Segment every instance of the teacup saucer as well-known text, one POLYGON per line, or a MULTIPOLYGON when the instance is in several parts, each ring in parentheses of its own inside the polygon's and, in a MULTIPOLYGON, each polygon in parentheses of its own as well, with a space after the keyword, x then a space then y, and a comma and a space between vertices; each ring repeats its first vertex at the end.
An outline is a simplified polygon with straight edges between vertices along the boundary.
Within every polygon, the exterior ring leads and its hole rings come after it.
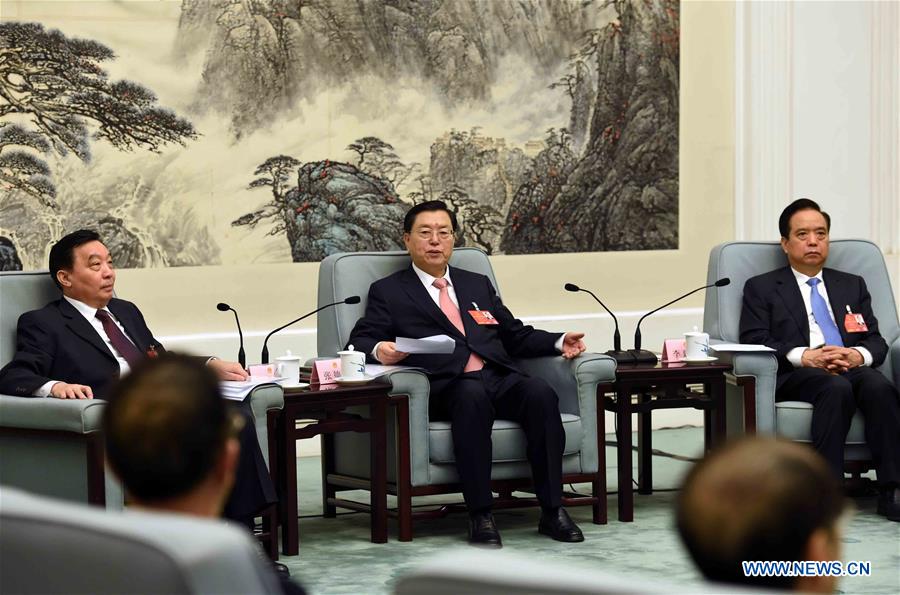
POLYGON ((709 363, 717 360, 718 358, 714 356, 707 356, 703 357, 691 358, 686 357, 681 360, 682 362, 690 364, 709 363))
POLYGON ((335 382, 340 385, 344 385, 348 386, 365 384, 375 379, 374 377, 369 376, 365 376, 361 378, 354 378, 350 379, 340 378, 335 379, 335 382))

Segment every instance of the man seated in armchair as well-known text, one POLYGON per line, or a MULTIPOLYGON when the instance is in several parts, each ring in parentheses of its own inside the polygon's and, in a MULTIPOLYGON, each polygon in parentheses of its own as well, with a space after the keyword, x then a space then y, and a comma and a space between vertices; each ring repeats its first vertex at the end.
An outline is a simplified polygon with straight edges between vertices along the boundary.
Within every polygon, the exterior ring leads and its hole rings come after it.
MULTIPOLYGON (((118 377, 128 374, 132 366, 166 351, 147 326, 136 304, 113 297, 116 277, 111 254, 95 231, 79 230, 65 236, 52 246, 49 257, 50 276, 63 293, 61 297, 40 309, 24 313, 18 321, 15 353, 12 359, 0 372, 0 392, 23 397, 44 397, 64 399, 107 399, 110 387, 118 377)), ((235 485, 225 505, 225 516, 252 528, 255 515, 278 499, 261 452, 249 404, 241 403, 237 406, 247 421, 240 435, 242 452, 235 485)), ((200 359, 223 380, 244 380, 248 376, 238 363, 204 357, 200 359)))
POLYGON ((442 201, 428 201, 411 207, 404 219, 403 240, 412 260, 412 266, 371 284, 365 315, 355 325, 348 343, 367 353, 370 360, 389 365, 401 363, 426 369, 430 382, 431 414, 450 421, 457 469, 470 518, 468 539, 474 544, 500 548, 501 539, 492 514, 491 469, 491 430, 496 417, 520 423, 527 438, 527 454, 542 511, 538 531, 562 542, 583 542, 584 536, 562 506, 562 457, 565 439, 556 392, 544 380, 524 375, 514 364, 512 357, 532 357, 558 354, 572 359, 584 351, 583 333, 552 334, 523 324, 504 306, 487 276, 448 266, 453 250, 457 225, 456 215, 442 201), (396 350, 395 337, 422 337, 445 333, 456 340, 452 354, 408 354, 396 350))
POLYGON ((745 284, 740 325, 741 343, 762 344, 774 349, 778 364, 775 400, 807 401, 813 405, 812 446, 824 456, 836 478, 843 479, 844 445, 855 411, 859 408, 865 419, 865 435, 875 463, 879 488, 878 513, 893 521, 900 521, 900 395, 889 379, 874 368, 884 362, 888 349, 872 310, 870 296, 863 277, 825 267, 829 252, 830 217, 811 199, 798 199, 784 209, 779 219, 781 244, 789 262, 788 266, 749 279, 745 284))

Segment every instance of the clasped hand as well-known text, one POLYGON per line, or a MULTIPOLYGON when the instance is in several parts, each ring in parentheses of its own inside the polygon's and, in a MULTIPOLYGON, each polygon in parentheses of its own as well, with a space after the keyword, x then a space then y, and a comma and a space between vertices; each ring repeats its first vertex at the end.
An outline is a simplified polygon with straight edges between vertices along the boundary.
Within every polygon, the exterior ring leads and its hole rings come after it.
POLYGON ((824 369, 834 374, 840 374, 863 364, 864 360, 860 352, 855 349, 830 345, 826 345, 816 349, 807 349, 803 354, 801 358, 801 362, 804 367, 815 367, 824 369))

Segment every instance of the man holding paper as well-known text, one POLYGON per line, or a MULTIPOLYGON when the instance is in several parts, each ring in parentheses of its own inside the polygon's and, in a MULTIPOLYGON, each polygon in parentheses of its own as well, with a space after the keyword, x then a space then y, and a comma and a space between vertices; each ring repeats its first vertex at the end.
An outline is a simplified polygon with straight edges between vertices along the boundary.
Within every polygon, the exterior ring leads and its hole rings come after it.
POLYGON ((538 531, 560 541, 570 542, 583 541, 583 534, 562 507, 562 457, 565 439, 556 393, 544 380, 523 375, 511 358, 559 354, 572 359, 584 351, 583 333, 552 334, 523 324, 506 309, 487 277, 449 266, 458 223, 455 216, 442 201, 430 201, 413 206, 405 216, 403 239, 412 260, 410 267, 371 284, 365 316, 358 321, 348 342, 369 355, 370 360, 388 365, 401 363, 426 369, 431 383, 431 414, 450 420, 457 468, 470 517, 469 540, 475 544, 500 547, 501 540, 491 513, 491 428, 496 417, 520 423, 526 435, 528 456, 542 513, 538 531), (429 353, 410 354, 397 349, 397 337, 422 338, 442 334, 452 337, 455 345, 449 353, 439 347, 429 353))
MULTIPOLYGON (((164 348, 153 336, 140 311, 133 303, 113 297, 116 275, 109 252, 95 231, 80 230, 63 237, 51 249, 49 257, 50 274, 63 296, 40 309, 23 314, 18 321, 16 354, 0 372, 0 392, 25 397, 44 397, 66 399, 105 399, 113 382, 143 360, 164 352, 164 348)), ((234 489, 226 503, 224 516, 251 525, 255 514, 276 500, 275 491, 259 446, 249 405, 240 403, 242 414, 249 419, 240 435, 242 451, 234 489)), ((245 380, 248 376, 238 363, 202 357, 220 380, 245 380)))

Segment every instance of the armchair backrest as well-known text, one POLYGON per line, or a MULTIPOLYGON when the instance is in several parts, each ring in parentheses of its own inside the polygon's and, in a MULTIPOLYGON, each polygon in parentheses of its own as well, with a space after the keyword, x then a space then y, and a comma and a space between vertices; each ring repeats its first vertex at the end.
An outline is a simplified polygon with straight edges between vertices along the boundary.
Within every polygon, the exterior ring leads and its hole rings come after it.
POLYGON ((0 591, 7 593, 91 593, 100 595, 118 593, 280 593, 280 588, 262 553, 245 530, 218 520, 141 511, 109 512, 96 508, 34 495, 4 486, 0 491, 0 573, 0 591))
POLYGON ((22 313, 42 307, 49 302, 60 297, 60 292, 53 282, 47 270, 41 271, 6 271, 0 272, 0 368, 10 361, 15 353, 16 333, 17 322, 22 313))
MULTIPOLYGON (((328 256, 320 262, 318 285, 318 307, 358 294, 362 302, 354 305, 341 305, 324 310, 317 315, 317 352, 320 357, 332 356, 345 345, 356 322, 365 312, 369 287, 375 281, 410 266, 410 257, 406 251, 390 251, 386 252, 369 252, 337 253, 328 256)), ((500 293, 488 256, 478 248, 464 247, 455 249, 450 261, 451 266, 486 275, 500 293)))
MULTIPOLYGON (((722 277, 730 277, 731 284, 722 288, 707 291, 704 312, 704 329, 711 337, 738 343, 743 290, 747 280, 752 277, 787 265, 787 260, 779 242, 727 242, 717 246, 710 252, 707 282, 711 283, 722 277)), ((864 278, 872 299, 872 307, 879 324, 879 330, 890 346, 900 335, 900 324, 889 276, 883 255, 877 245, 867 240, 831 240, 827 267, 859 275, 864 278)), ((889 357, 880 369, 890 378, 894 378, 889 357)))

